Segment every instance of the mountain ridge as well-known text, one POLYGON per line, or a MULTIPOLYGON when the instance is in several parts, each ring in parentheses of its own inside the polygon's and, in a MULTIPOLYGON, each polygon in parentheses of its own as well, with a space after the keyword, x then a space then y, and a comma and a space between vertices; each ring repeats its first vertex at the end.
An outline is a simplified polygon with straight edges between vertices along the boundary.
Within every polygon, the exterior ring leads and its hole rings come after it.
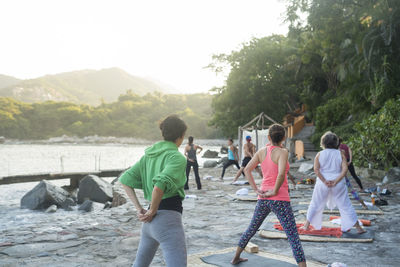
POLYGON ((144 95, 156 91, 164 93, 169 93, 170 89, 163 87, 158 83, 148 79, 132 75, 121 69, 116 67, 97 70, 92 69, 88 69, 44 75, 33 79, 20 80, 11 76, 3 75, 0 76, 0 96, 11 97, 21 101, 32 103, 50 100, 57 101, 67 101, 76 103, 97 105, 103 102, 111 102, 117 100, 119 96, 129 90, 138 95, 144 95))

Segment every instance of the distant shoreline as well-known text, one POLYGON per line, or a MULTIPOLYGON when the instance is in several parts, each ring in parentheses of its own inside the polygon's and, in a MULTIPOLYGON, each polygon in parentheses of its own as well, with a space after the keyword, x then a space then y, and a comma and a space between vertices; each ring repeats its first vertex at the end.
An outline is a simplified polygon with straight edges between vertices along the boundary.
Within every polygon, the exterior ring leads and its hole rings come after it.
MULTIPOLYGON (((90 136, 79 138, 81 137, 72 137, 64 135, 63 136, 40 140, 29 139, 25 140, 15 139, 7 139, 5 138, 1 140, 0 144, 9 145, 25 145, 29 144, 36 145, 38 144, 43 145, 120 145, 124 144, 131 145, 150 145, 158 140, 148 140, 139 138, 127 137, 116 137, 110 136, 106 137, 102 136, 90 136)), ((215 146, 219 146, 226 145, 226 139, 195 139, 195 143, 201 145, 215 146)))

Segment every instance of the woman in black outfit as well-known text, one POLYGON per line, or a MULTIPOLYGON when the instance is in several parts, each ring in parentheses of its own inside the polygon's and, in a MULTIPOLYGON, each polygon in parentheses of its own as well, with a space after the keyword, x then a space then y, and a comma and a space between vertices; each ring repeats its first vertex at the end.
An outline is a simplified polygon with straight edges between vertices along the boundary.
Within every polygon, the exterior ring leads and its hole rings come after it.
POLYGON ((198 191, 199 190, 201 190, 201 183, 198 169, 197 154, 201 152, 203 149, 201 146, 193 144, 194 137, 190 136, 189 135, 188 142, 188 143, 185 148, 185 153, 184 153, 187 159, 186 175, 187 179, 184 189, 187 190, 189 189, 188 183, 190 171, 192 166, 194 171, 198 191))

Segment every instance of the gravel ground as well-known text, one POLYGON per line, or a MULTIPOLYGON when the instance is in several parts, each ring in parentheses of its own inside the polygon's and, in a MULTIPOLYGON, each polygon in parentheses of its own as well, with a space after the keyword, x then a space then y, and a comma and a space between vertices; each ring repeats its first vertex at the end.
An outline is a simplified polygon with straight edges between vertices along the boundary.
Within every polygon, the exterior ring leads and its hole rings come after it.
MULTIPOLYGON (((14 217, 21 220, 17 226, 0 229, 0 266, 129 266, 133 262, 140 237, 140 223, 137 219, 133 205, 128 204, 107 210, 102 210, 102 205, 98 205, 93 212, 84 214, 74 211, 58 211, 54 214, 47 214, 40 212, 33 212, 28 216, 26 212, 14 217)), ((202 180, 203 190, 197 191, 192 173, 188 195, 196 195, 197 198, 189 198, 184 201, 183 219, 187 241, 188 253, 193 254, 236 246, 240 236, 250 222, 256 202, 246 202, 234 200, 229 194, 234 194, 239 188, 250 186, 238 186, 230 185, 229 180, 237 170, 230 166, 225 176, 227 181, 202 180)), ((372 220, 372 228, 376 231, 374 243, 328 243, 302 242, 307 259, 321 262, 327 264, 334 262, 342 262, 350 266, 400 266, 400 261, 397 257, 400 251, 400 241, 399 237, 400 227, 400 187, 392 185, 388 188, 394 193, 387 198, 389 205, 382 208, 384 215, 365 215, 359 217, 372 220)), ((257 233, 251 242, 257 244, 261 250, 282 255, 291 256, 291 251, 287 240, 263 239, 257 233)), ((292 201, 307 201, 311 199, 312 185, 308 188, 295 190, 291 193, 301 197, 292 201)), ((222 168, 200 169, 201 177, 211 176, 215 178, 219 177, 222 168)), ((159 249, 151 266, 164 266, 161 252, 159 249)), ((363 179, 365 187, 375 185, 374 181, 363 179)), ((290 171, 297 177, 305 177, 294 168, 290 171)), ((304 220, 306 216, 296 213, 296 220, 304 220)), ((274 215, 270 215, 269 220, 274 219, 274 215)))

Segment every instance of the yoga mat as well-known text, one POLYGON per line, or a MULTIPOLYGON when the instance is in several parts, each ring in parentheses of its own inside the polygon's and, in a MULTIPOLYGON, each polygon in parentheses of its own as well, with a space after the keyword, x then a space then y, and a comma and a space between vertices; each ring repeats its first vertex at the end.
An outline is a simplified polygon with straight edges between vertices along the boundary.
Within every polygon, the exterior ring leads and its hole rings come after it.
MULTIPOLYGON (((232 253, 232 258, 228 259, 228 264, 233 257, 233 254, 236 250, 236 248, 227 248, 219 250, 215 250, 205 251, 199 253, 188 255, 188 266, 205 267, 212 267, 217 265, 205 263, 202 258, 213 255, 219 254, 232 253)), ((293 264, 297 266, 296 262, 292 256, 287 256, 282 255, 274 253, 267 252, 260 250, 257 254, 260 257, 281 261, 293 264)), ((326 267, 326 264, 308 259, 307 264, 308 267, 326 267)), ((288 245, 288 253, 291 255, 290 251, 290 247, 288 245)), ((245 265, 240 264, 235 266, 241 267, 245 265)), ((229 265, 227 266, 231 267, 234 265, 229 265)), ((254 264, 253 266, 259 266, 254 264)), ((274 266, 273 264, 269 266, 274 266)), ((245 254, 242 255, 245 256, 245 254)))
MULTIPOLYGON (((366 233, 358 234, 356 229, 351 229, 351 232, 343 233, 341 237, 338 238, 336 237, 316 236, 312 235, 299 235, 301 241, 322 242, 362 242, 360 243, 369 242, 373 242, 375 232, 368 229, 366 233)), ((260 231, 260 236, 265 238, 278 239, 287 239, 286 235, 283 231, 279 231, 273 228, 273 224, 269 223, 269 224, 265 225, 265 229, 260 231)))
MULTIPOLYGON (((242 256, 244 258, 248 258, 248 261, 240 263, 236 266, 245 267, 255 267, 253 266, 261 267, 265 266, 265 267, 269 266, 280 267, 295 267, 298 265, 284 261, 273 259, 257 255, 258 254, 250 254, 243 251, 242 256)), ((232 267, 231 261, 235 254, 235 252, 229 252, 227 253, 210 255, 210 256, 201 257, 202 261, 206 263, 221 267, 232 267)))

